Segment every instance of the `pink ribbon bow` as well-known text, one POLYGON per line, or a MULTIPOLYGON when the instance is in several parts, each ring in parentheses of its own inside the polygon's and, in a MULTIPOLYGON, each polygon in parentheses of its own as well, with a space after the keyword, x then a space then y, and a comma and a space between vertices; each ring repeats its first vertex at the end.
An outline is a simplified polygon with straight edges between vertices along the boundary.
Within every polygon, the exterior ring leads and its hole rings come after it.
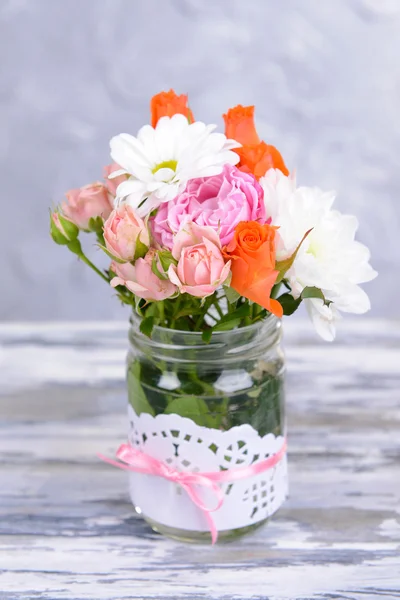
POLYGON ((100 459, 118 468, 135 472, 159 476, 181 485, 195 505, 204 512, 208 522, 213 546, 216 542, 219 535, 211 513, 217 511, 222 505, 224 501, 224 494, 218 484, 247 478, 258 474, 276 466, 286 454, 287 444, 285 439, 280 450, 269 458, 251 465, 217 472, 203 473, 183 472, 172 468, 160 461, 132 447, 128 444, 122 444, 117 451, 116 455, 120 462, 114 460, 98 454, 100 459), (215 505, 211 507, 206 505, 197 490, 197 486, 210 489, 213 493, 216 500, 215 505))

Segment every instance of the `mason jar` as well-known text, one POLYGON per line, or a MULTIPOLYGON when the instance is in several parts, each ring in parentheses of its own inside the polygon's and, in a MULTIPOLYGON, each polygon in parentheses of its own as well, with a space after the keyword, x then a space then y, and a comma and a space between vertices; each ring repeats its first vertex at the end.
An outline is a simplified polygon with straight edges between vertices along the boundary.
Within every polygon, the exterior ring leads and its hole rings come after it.
MULTIPOLYGON (((127 361, 127 379, 129 406, 129 444, 167 467, 185 473, 206 473, 239 469, 256 464, 278 452, 285 439, 284 357, 280 346, 282 321, 271 315, 258 323, 228 331, 215 332, 209 343, 203 343, 201 333, 174 330, 155 326, 150 339, 139 331, 140 317, 133 312, 129 334, 130 345, 127 361)), ((185 489, 178 483, 159 476, 134 472, 130 472, 130 494, 136 511, 158 532, 183 541, 201 542, 210 541, 210 517, 218 531, 218 541, 233 539, 262 526, 282 504, 287 494, 287 467, 285 455, 276 466, 263 472, 238 480, 227 481, 219 485, 223 496, 223 504, 218 510, 207 514, 194 503, 185 489)), ((195 489, 204 503, 211 507, 216 501, 212 489, 195 489)))

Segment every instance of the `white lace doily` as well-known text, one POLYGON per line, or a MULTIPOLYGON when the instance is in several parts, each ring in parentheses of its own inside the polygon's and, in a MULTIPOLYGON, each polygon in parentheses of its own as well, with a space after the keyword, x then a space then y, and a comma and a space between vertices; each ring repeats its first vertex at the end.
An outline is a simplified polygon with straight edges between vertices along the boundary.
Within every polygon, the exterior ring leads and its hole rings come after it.
MULTIPOLYGON (((129 404, 128 411, 130 425, 129 441, 132 446, 180 471, 195 472, 210 472, 246 466, 269 457, 281 449, 284 438, 269 434, 261 438, 255 429, 247 424, 225 431, 199 426, 189 419, 173 414, 152 416, 143 412, 139 417, 129 404)), ((218 531, 228 530, 251 525, 272 515, 283 503, 287 495, 287 460, 285 456, 276 466, 258 475, 230 483, 220 484, 224 494, 224 502, 220 509, 212 513, 218 531)), ((204 514, 190 499, 180 485, 160 477, 130 472, 130 492, 133 504, 146 516, 157 522, 170 527, 195 531, 207 531, 209 526, 204 514)), ((204 490, 203 498, 214 506, 215 501, 208 490, 204 490)))

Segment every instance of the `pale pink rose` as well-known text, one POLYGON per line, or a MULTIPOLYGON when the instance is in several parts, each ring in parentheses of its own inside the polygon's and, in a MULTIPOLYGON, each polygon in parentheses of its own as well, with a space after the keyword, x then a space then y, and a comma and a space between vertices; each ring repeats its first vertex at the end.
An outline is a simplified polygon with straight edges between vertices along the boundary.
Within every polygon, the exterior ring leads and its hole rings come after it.
POLYGON ((107 220, 104 224, 104 238, 106 247, 110 254, 116 258, 127 262, 131 261, 138 256, 138 252, 142 257, 150 243, 149 234, 147 227, 143 220, 137 216, 132 207, 126 204, 122 204, 118 208, 114 209, 107 220))
POLYGON ((193 296, 204 297, 211 295, 221 285, 225 282, 230 272, 231 260, 225 264, 221 251, 220 242, 216 233, 211 227, 201 227, 189 221, 175 237, 172 251, 174 258, 178 260, 178 265, 170 265, 168 272, 169 280, 178 287, 181 293, 188 293, 193 296))
POLYGON ((263 190, 253 175, 241 171, 234 166, 225 165, 221 174, 209 177, 193 179, 188 182, 184 191, 172 200, 166 203, 162 203, 155 217, 150 221, 155 240, 162 246, 171 249, 173 244, 173 234, 178 232, 182 224, 188 217, 194 222, 203 226, 210 226, 218 233, 223 246, 229 244, 233 236, 236 225, 242 221, 257 221, 262 224, 266 222, 266 213, 263 198, 263 190))
POLYGON ((103 168, 103 176, 105 180, 105 185, 110 193, 115 197, 116 196, 116 192, 118 185, 124 181, 126 181, 127 177, 125 174, 119 175, 117 177, 109 178, 111 174, 120 170, 121 170, 121 166, 116 163, 111 163, 103 168))
POLYGON ((220 249, 221 249, 221 243, 217 233, 212 227, 198 225, 186 217, 186 220, 182 223, 181 228, 178 233, 174 236, 172 250, 172 254, 175 259, 179 261, 183 248, 192 246, 203 243, 204 239, 207 239, 220 249))
POLYGON ((117 274, 110 282, 112 287, 123 285, 138 297, 148 300, 159 301, 164 300, 176 293, 177 287, 168 280, 163 280, 157 277, 153 272, 151 266, 154 255, 154 251, 152 248, 144 258, 140 258, 136 260, 135 264, 129 263, 120 264, 116 263, 112 263, 112 270, 117 274))
POLYGON ((90 219, 100 217, 106 220, 113 208, 112 199, 106 187, 101 182, 96 182, 77 189, 72 189, 66 193, 67 202, 62 202, 62 210, 65 216, 78 226, 80 229, 87 230, 89 226, 90 219))

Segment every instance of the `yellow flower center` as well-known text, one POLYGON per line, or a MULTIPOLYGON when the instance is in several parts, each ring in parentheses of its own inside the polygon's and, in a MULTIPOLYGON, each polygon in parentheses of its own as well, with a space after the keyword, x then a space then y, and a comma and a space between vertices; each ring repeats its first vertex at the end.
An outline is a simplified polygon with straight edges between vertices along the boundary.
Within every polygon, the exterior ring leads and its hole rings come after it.
POLYGON ((158 164, 152 169, 152 173, 154 174, 155 173, 161 169, 166 168, 170 169, 175 172, 176 170, 177 165, 177 161, 175 160, 168 160, 170 161, 165 161, 158 164))
POLYGON ((316 258, 321 254, 321 249, 320 244, 318 244, 315 240, 311 240, 311 241, 308 248, 306 252, 316 258))

